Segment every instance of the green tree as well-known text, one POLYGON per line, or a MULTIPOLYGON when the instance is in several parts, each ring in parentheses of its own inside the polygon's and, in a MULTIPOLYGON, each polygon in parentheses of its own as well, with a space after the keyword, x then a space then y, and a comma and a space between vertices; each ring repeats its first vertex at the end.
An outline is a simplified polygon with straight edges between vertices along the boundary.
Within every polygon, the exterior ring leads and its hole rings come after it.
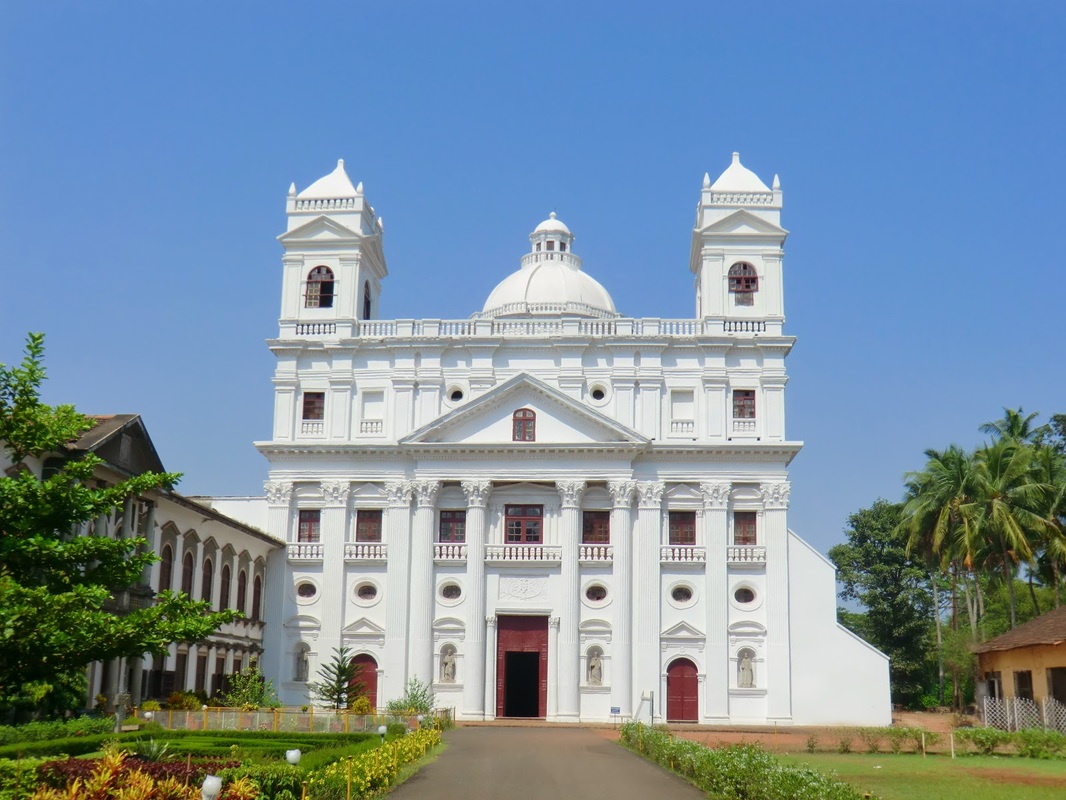
POLYGON ((860 618, 850 613, 842 615, 842 623, 856 625, 856 632, 887 654, 891 660, 892 701, 913 706, 930 685, 932 668, 928 659, 933 605, 928 586, 928 572, 922 560, 907 554, 907 533, 900 525, 902 506, 879 499, 871 507, 851 514, 845 531, 847 542, 831 548, 828 556, 837 565, 841 599, 861 602, 867 611, 860 618))
POLYGON ((278 698, 272 682, 262 674, 257 663, 253 662, 236 674, 229 675, 229 690, 219 695, 219 701, 223 707, 248 708, 276 708, 282 705, 278 698))
POLYGON ((434 706, 435 699, 430 685, 413 676, 407 683, 403 697, 388 701, 386 707, 389 713, 399 715, 431 714, 434 706))
POLYGON ((350 708, 365 690, 365 683, 359 680, 361 667, 353 661, 351 650, 346 646, 335 647, 331 659, 320 667, 318 673, 322 681, 310 683, 309 688, 316 701, 338 710, 350 708))
POLYGON ((158 594, 153 605, 118 616, 105 609, 114 595, 137 584, 145 566, 155 560, 143 539, 86 535, 95 520, 110 513, 127 499, 155 489, 172 487, 177 474, 146 474, 100 489, 92 478, 102 460, 92 455, 65 462, 43 480, 26 464, 63 451, 63 445, 92 427, 92 422, 69 405, 49 406, 40 402, 39 390, 45 377, 43 334, 29 334, 22 362, 16 366, 0 365, 0 441, 14 467, 0 477, 0 708, 31 706, 35 709, 60 710, 72 684, 91 662, 163 652, 171 642, 196 642, 237 616, 235 612, 209 613, 209 605, 169 591, 158 594))

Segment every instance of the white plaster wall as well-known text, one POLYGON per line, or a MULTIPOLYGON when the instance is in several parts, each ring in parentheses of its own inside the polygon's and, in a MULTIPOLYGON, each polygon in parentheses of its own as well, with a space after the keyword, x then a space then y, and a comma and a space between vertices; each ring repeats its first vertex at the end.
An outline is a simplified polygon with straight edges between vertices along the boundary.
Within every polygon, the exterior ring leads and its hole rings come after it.
POLYGON ((885 655, 836 623, 836 596, 835 567, 795 533, 790 531, 789 564, 791 576, 790 608, 794 722, 799 725, 891 725, 891 709, 889 683, 889 660, 885 655))

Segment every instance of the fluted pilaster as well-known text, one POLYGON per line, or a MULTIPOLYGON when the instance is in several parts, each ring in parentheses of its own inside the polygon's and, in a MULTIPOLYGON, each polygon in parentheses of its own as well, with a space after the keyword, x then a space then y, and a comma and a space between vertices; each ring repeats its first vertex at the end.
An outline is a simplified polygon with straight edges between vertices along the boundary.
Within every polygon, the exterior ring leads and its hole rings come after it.
POLYGON ((435 678, 433 651, 433 626, 435 599, 433 547, 436 498, 441 486, 439 481, 422 480, 414 484, 417 502, 412 530, 411 547, 411 619, 409 665, 410 676, 414 677, 431 684, 435 678))
POLYGON ((620 709, 622 717, 631 716, 635 706, 633 693, 632 615, 634 590, 633 581, 633 516, 632 509, 636 486, 635 481, 613 481, 607 485, 612 498, 612 507, 610 521, 610 534, 614 557, 613 565, 616 600, 615 605, 616 613, 613 631, 613 644, 612 704, 620 709))
POLYGON ((580 662, 578 628, 580 621, 580 590, 579 551, 581 535, 581 503, 586 487, 585 481, 558 481, 556 485, 560 500, 560 541, 562 548, 561 575, 562 591, 562 602, 560 617, 558 677, 559 697, 558 717, 565 719, 576 719, 580 713, 579 681, 580 662))
POLYGON ((483 717, 486 710, 486 691, 485 668, 486 646, 485 623, 486 591, 484 557, 484 547, 487 534, 486 506, 492 485, 488 480, 468 480, 461 483, 468 504, 466 516, 467 570, 467 605, 468 609, 466 639, 464 647, 464 703, 468 716, 483 717))
POLYGON ((662 536, 662 498, 666 485, 661 482, 638 482, 638 507, 634 546, 635 558, 634 585, 640 589, 642 602, 634 606, 634 686, 636 695, 656 691, 660 682, 660 666, 661 590, 659 553, 662 536))
POLYGON ((790 634, 789 606, 790 584, 788 557, 787 511, 790 489, 788 481, 761 484, 764 510, 761 515, 761 529, 758 535, 764 540, 767 549, 766 574, 767 640, 766 672, 768 679, 768 720, 789 721, 792 717, 791 697, 790 634))
POLYGON ((404 480, 385 484, 388 501, 383 523, 384 537, 388 554, 386 573, 386 642, 384 654, 386 661, 383 665, 385 685, 379 688, 379 697, 396 697, 402 695, 408 669, 408 621, 411 520, 410 508, 413 486, 404 480))
POLYGON ((703 540, 707 548, 707 558, 705 592, 707 644, 704 716, 720 722, 728 721, 729 712, 728 593, 728 566, 726 561, 728 526, 728 506, 731 484, 727 482, 705 482, 700 485, 704 506, 701 518, 703 540))

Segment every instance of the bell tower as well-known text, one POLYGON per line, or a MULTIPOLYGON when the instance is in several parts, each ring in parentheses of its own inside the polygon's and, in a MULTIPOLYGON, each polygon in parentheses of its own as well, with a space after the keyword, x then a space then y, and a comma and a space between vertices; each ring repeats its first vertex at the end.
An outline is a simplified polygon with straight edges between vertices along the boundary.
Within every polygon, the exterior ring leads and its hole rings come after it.
POLYGON ((299 193, 291 184, 286 201, 287 231, 278 238, 284 248, 280 325, 283 339, 289 333, 314 336, 336 334, 343 336, 355 336, 358 322, 377 318, 382 281, 388 273, 382 245, 383 222, 365 198, 362 182, 354 187, 346 172, 343 160, 339 160, 333 172, 317 180, 299 193))
POLYGON ((784 318, 782 283, 783 244, 788 232, 780 227, 782 196, 779 179, 775 176, 772 188, 767 187, 756 174, 741 164, 739 153, 733 152, 731 165, 712 183, 708 174, 704 178, 692 240, 690 268, 695 276, 697 318, 720 318, 727 322, 750 320, 765 323, 765 330, 779 332, 784 318))

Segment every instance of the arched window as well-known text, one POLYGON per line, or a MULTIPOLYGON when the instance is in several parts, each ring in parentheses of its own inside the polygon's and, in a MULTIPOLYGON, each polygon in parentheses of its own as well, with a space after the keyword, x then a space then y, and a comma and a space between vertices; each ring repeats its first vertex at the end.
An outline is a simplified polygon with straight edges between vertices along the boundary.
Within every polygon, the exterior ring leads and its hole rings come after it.
POLYGON ((728 273, 729 285, 729 292, 734 295, 736 305, 748 306, 753 305, 754 293, 758 291, 758 276, 754 266, 746 262, 738 262, 730 268, 728 273))
POLYGON ((368 281, 366 281, 364 285, 363 302, 363 319, 368 321, 371 317, 371 289, 368 281))
POLYGON ((334 291, 334 275, 331 269, 325 266, 317 266, 309 273, 306 287, 305 306, 309 308, 329 308, 333 307, 334 291))
POLYGON ((536 416, 535 412, 529 409, 519 409, 514 412, 513 417, 513 441, 535 441, 535 430, 536 416))
POLYGON ((261 621, 262 586, 262 577, 256 576, 253 583, 253 592, 251 618, 254 621, 261 621))
POLYGON ((162 548, 158 591, 169 590, 173 588, 173 551, 170 545, 168 544, 162 548))
POLYGON ((307 644, 302 643, 297 646, 295 651, 294 676, 293 680, 297 682, 307 682, 309 675, 309 648, 307 644))
POLYGON ((191 597, 193 588, 193 579, 194 561, 192 553, 186 553, 183 561, 182 582, 182 592, 191 597))
POLYGON ((246 607, 247 576, 245 571, 241 570, 238 575, 237 586, 236 610, 244 614, 246 607))
POLYGON ((210 602, 212 598, 213 570, 213 565, 211 559, 205 559, 202 569, 202 588, 201 601, 210 602))
POLYGON ((221 573, 220 584, 219 610, 227 610, 230 606, 231 580, 231 570, 229 564, 223 566, 221 573))

